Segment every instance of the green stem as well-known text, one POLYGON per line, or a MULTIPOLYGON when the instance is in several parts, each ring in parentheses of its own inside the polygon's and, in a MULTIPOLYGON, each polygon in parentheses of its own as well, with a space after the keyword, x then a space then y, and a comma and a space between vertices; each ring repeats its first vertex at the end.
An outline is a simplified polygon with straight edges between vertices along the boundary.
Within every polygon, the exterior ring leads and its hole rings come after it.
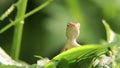
MULTIPOLYGON (((13 43, 11 49, 11 56, 14 60, 18 60, 19 58, 20 47, 21 43, 22 35, 23 30, 24 20, 21 20, 15 24, 15 27, 13 39, 13 43)), ((17 12, 16 19, 21 17, 25 15, 27 3, 27 0, 19 0, 19 2, 17 4, 17 12)))
POLYGON ((51 3, 52 0, 49 0, 47 1, 33 10, 31 11, 19 18, 7 25, 3 28, 0 30, 0 34, 1 34, 11 27, 15 24, 19 22, 19 21, 24 19, 30 16, 39 11, 45 7, 50 3, 51 3))

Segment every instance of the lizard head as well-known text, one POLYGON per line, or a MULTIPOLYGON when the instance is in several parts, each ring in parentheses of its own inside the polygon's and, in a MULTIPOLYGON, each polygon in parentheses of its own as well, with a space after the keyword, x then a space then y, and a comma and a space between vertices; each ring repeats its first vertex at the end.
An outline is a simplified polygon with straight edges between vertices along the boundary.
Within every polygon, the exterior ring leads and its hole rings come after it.
POLYGON ((66 33, 67 39, 74 40, 75 38, 75 41, 78 37, 80 32, 79 30, 80 28, 80 24, 79 23, 69 22, 67 25, 66 33))

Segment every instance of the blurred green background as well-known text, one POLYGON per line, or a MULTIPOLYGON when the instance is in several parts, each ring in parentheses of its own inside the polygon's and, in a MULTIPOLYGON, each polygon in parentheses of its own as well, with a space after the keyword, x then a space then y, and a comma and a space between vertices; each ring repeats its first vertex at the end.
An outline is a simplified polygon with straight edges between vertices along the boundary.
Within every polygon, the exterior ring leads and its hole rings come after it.
MULTIPOLYGON (((84 44, 100 44, 101 42, 106 40, 106 35, 105 28, 102 22, 102 19, 105 19, 109 24, 113 31, 117 33, 120 33, 120 0, 53 0, 53 2, 51 3, 46 7, 40 11, 31 16, 26 19, 25 18, 25 23, 23 33, 23 35, 20 54, 20 59, 29 63, 35 63, 37 59, 37 58, 34 57, 34 55, 39 55, 43 57, 46 57, 51 58, 58 54, 63 47, 65 42, 66 42, 65 32, 66 30, 66 24, 69 22, 80 22, 81 26, 80 31, 80 35, 78 40, 77 40, 81 45, 84 44)), ((0 35, 0 46, 8 52, 6 53, 9 53, 12 42, 14 26, 8 30, 0 35)), ((18 1, 16 0, 0 0, 0 16, 14 3, 18 1)), ((28 12, 35 8, 39 5, 46 1, 47 0, 28 0, 27 11, 28 12)), ((2 28, 9 23, 9 19, 13 19, 13 21, 17 10, 16 10, 4 20, 2 21, 0 21, 0 28, 2 28)))

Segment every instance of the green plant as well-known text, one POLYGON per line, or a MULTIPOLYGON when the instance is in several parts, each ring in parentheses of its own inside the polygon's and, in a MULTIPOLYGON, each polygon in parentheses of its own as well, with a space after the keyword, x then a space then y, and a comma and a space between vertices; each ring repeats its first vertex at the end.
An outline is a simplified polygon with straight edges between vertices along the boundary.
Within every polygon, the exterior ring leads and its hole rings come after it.
MULTIPOLYGON (((19 0, 17 3, 13 4, 12 5, 7 11, 3 14, 2 15, 0 18, 0 20, 4 20, 14 9, 16 6, 17 10, 17 13, 14 21, 12 20, 10 20, 10 23, 0 30, 0 34, 1 34, 11 27, 14 26, 15 26, 14 29, 13 44, 12 42, 11 52, 10 53, 12 54, 10 54, 12 58, 16 61, 20 60, 19 59, 19 55, 21 42, 23 29, 24 25, 24 19, 37 12, 47 6, 52 0, 49 0, 44 3, 33 10, 27 13, 25 13, 26 11, 27 1, 29 0, 19 0)), ((8 67, 11 68, 8 66, 0 66, 2 67, 6 67, 4 68, 8 67)), ((15 66, 10 66, 13 67, 15 66)))
MULTIPOLYGON (((4 54, 4 56, 6 56, 8 57, 3 59, 5 59, 9 58, 9 61, 10 59, 12 65, 3 65, 1 62, 0 67, 1 68, 26 68, 27 66, 30 68, 51 68, 91 68, 93 67, 98 68, 107 66, 110 67, 115 68, 119 68, 120 66, 120 56, 119 51, 120 53, 119 44, 120 44, 119 42, 120 38, 118 29, 119 29, 119 26, 112 28, 115 31, 114 33, 111 29, 111 27, 113 27, 111 21, 108 20, 115 17, 116 15, 113 11, 112 15, 109 14, 112 14, 108 12, 109 7, 108 9, 109 4, 105 5, 105 7, 101 6, 103 7, 99 6, 103 9, 103 16, 105 13, 105 20, 103 20, 103 24, 105 29, 105 33, 103 35, 106 34, 106 39, 107 41, 99 41, 101 39, 102 35, 97 34, 99 36, 94 37, 94 40, 92 39, 95 33, 97 32, 98 32, 97 27, 92 31, 88 28, 92 28, 93 27, 89 27, 90 24, 88 22, 88 25, 86 24, 85 23, 90 21, 91 18, 92 20, 91 24, 96 24, 95 21, 98 21, 92 18, 96 18, 91 14, 87 15, 87 11, 85 12, 83 11, 86 6, 80 6, 79 8, 79 0, 66 0, 65 3, 67 3, 67 7, 69 7, 69 9, 72 19, 72 21, 79 21, 82 26, 81 33, 82 33, 81 37, 80 42, 82 38, 86 40, 83 42, 85 44, 83 45, 80 47, 70 49, 64 52, 59 54, 51 59, 45 58, 38 56, 39 60, 37 60, 37 63, 30 65, 23 62, 19 62, 19 56, 20 48, 24 26, 24 19, 37 12, 47 6, 53 0, 48 0, 44 3, 31 11, 27 13, 25 13, 26 11, 27 1, 29 0, 19 0, 19 1, 11 6, 0 18, 0 20, 4 20, 14 9, 16 6, 17 10, 15 20, 11 20, 10 18, 10 23, 1 29, 0 30, 0 34, 1 34, 10 28, 10 27, 15 26, 14 29, 15 29, 14 32, 13 40, 11 50, 11 55, 12 59, 6 55, 6 53, 2 50, 0 53, 0 55, 4 54), (111 59, 109 63, 111 64, 104 63, 102 60, 105 60, 106 56, 109 61, 109 57, 111 59), (94 44, 90 44, 91 42, 97 42, 94 44), (87 32, 86 30, 87 30, 92 32, 87 32), (86 44, 85 43, 90 43, 88 44, 86 44), (96 31, 94 33, 94 30, 96 31), (3 53, 1 53, 2 51, 3 51, 3 53), (117 53, 115 52, 116 50, 117 52, 117 53), (85 26, 87 25, 87 27, 85 26)), ((94 1, 92 2, 99 3, 99 1, 95 0, 97 1, 92 0, 94 1)), ((82 1, 84 4, 85 2, 81 0, 80 3, 81 5, 82 1)), ((56 32, 60 32, 57 28, 56 31, 56 32)), ((56 16, 57 19, 60 16, 56 16)), ((64 13, 63 13, 60 15, 64 15, 64 13)), ((101 20, 103 19, 99 18, 101 22, 101 20)), ((115 26, 116 26, 116 22, 115 23, 114 27, 115 26)), ((54 44, 55 42, 57 40, 54 40, 54 44)), ((47 37, 45 40, 48 39, 47 37)), ((117 10, 115 10, 116 13, 117 10)), ((58 11, 59 13, 61 12, 59 11, 58 11)), ((119 19, 116 20, 119 21, 119 19)), ((49 46, 48 46, 46 47, 51 47, 49 46)), ((93 4, 92 7, 94 6, 93 4)), ((117 9, 115 8, 114 8, 113 9, 117 9)), ((56 29, 52 30, 53 31, 56 29)), ((95 6, 94 8, 96 8, 95 6)), ((96 19, 98 19, 97 17, 96 19)), ((118 22, 117 24, 119 24, 118 22)), ((54 15, 54 12, 53 13, 54 15)), ((50 20, 49 21, 50 23, 50 20)), ((47 52, 47 49, 46 50, 47 52)))
POLYGON ((11 51, 11 56, 14 56, 12 58, 16 60, 18 60, 19 54, 20 45, 21 45, 22 32, 24 24, 24 19, 37 12, 46 6, 52 1, 50 0, 49 0, 44 3, 36 8, 30 12, 26 14, 25 13, 27 4, 27 0, 19 0, 17 3, 12 5, 12 6, 15 5, 14 8, 16 5, 17 9, 17 12, 18 10, 17 15, 15 18, 15 21, 10 21, 12 22, 0 30, 0 33, 2 33, 8 29, 12 26, 15 25, 15 29, 14 34, 13 43, 11 51))

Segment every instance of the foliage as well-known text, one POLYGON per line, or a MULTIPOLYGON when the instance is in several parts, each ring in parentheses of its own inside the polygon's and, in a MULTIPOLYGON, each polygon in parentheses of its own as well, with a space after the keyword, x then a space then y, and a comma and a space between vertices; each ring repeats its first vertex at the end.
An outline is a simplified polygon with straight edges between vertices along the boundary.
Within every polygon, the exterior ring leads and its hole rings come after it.
MULTIPOLYGON (((3 25, 0 30, 0 33, 2 37, 0 39, 3 38, 0 42, 4 41, 4 35, 3 31, 9 37, 9 33, 7 34, 7 30, 11 32, 9 29, 13 26, 15 26, 14 29, 13 39, 11 47, 9 41, 7 44, 4 42, 7 46, 8 47, 2 46, 5 50, 6 50, 8 54, 6 54, 3 49, 3 53, 1 52, 0 51, 0 56, 4 55, 5 56, 7 55, 9 58, 4 57, 5 59, 0 60, 0 64, 0 68, 48 68, 101 68, 99 67, 108 68, 106 67, 113 68, 119 68, 120 66, 120 42, 119 44, 120 38, 120 33, 119 28, 120 30, 120 23, 119 25, 120 19, 120 15, 119 0, 109 0, 109 4, 107 0, 90 0, 92 1, 84 0, 64 0, 66 1, 56 0, 57 1, 48 0, 41 5, 34 9, 29 12, 25 13, 28 8, 27 7, 28 3, 27 5, 28 0, 17 0, 19 1, 11 5, 11 7, 0 16, 0 20, 3 22, 8 18, 10 17, 9 21, 10 23, 0 23, 1 24, 6 24, 5 26, 3 25), (64 52, 59 54, 57 51, 61 49, 61 45, 63 44, 65 40, 65 36, 62 35, 65 33, 65 26, 67 21, 73 21, 80 22, 81 26, 80 31, 80 36, 78 40, 81 44, 81 46, 79 47, 73 48, 64 52), (46 56, 51 58, 52 59, 45 58, 39 57, 41 56, 35 56, 39 59, 36 59, 37 63, 34 63, 32 60, 28 61, 31 57, 32 56, 36 54, 40 54, 42 56, 46 56), (3 64, 1 61, 6 61, 7 63, 7 60, 14 61, 9 64, 13 63, 13 65, 11 65, 3 64), (35 22, 32 24, 30 23, 28 24, 24 22, 24 18, 25 19, 31 16, 32 15, 34 16, 29 19, 26 19, 31 21, 25 21, 27 22, 35 22), (16 11, 15 18, 13 19, 9 16, 16 11), (35 64, 29 64, 28 64, 23 61, 27 61, 33 63, 35 64), (22 62, 19 62, 19 56, 20 58, 24 58, 22 62), (28 25, 24 29, 24 24, 28 25), (28 28, 29 24, 30 24, 31 24, 30 29, 29 27, 28 28), (15 63, 18 63, 22 66, 20 66, 15 63), (36 24, 36 22, 40 22, 38 21, 42 22, 36 24), (25 34, 24 35, 23 30, 25 30, 25 34), (21 47, 22 43, 24 45, 26 45, 21 47), (43 10, 40 9, 46 8, 43 10), (41 10, 41 12, 37 12, 40 11, 41 10), (41 16, 40 18, 38 17, 41 16), (38 31, 40 30, 41 32, 38 31), (35 36, 30 36, 33 35, 35 36), (105 62, 108 61, 107 63, 105 62)), ((41 2, 42 4, 42 1, 33 1, 37 4, 36 5, 41 2)), ((8 40, 7 37, 5 40, 8 40)))

